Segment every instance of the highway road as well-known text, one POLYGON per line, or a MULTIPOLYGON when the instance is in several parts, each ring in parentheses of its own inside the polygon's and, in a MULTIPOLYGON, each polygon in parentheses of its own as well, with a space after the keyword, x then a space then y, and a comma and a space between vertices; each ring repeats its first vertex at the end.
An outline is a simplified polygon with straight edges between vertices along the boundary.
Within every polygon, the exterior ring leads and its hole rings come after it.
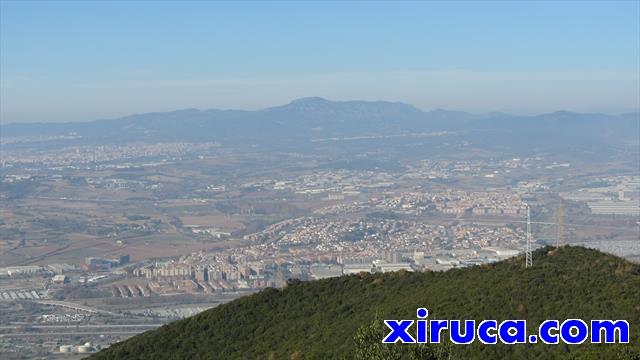
MULTIPOLYGON (((34 329, 44 329, 48 330, 63 329, 90 329, 107 328, 111 329, 128 328, 153 329, 164 325, 164 323, 158 323, 154 324, 89 324, 67 325, 25 325, 34 329)), ((0 325, 0 330, 11 330, 24 329, 24 325, 0 325)))

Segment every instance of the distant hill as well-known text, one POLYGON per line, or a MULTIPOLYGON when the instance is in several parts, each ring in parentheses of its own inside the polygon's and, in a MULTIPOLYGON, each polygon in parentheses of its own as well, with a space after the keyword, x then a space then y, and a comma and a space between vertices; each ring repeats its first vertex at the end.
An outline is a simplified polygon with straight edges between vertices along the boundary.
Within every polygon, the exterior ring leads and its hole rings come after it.
POLYGON ((534 267, 524 270, 522 257, 518 257, 490 265, 441 272, 369 274, 355 275, 309 282, 294 281, 282 290, 268 289, 252 296, 244 297, 194 316, 139 335, 94 355, 90 359, 323 359, 334 358, 497 359, 638 359, 640 346, 640 266, 616 257, 580 247, 564 247, 559 249, 545 248, 534 252, 534 267), (497 345, 489 346, 476 343, 469 345, 428 347, 416 357, 415 345, 393 346, 381 345, 380 319, 414 319, 417 307, 427 307, 431 311, 430 318, 449 319, 527 319, 530 330, 544 319, 627 319, 631 325, 631 345, 497 345))
POLYGON ((187 141, 191 142, 216 141, 226 144, 255 144, 288 143, 330 137, 412 134, 426 132, 446 131, 455 132, 480 144, 511 146, 542 146, 557 145, 564 149, 569 144, 582 144, 588 148, 601 149, 602 144, 617 146, 629 143, 637 144, 640 131, 640 113, 623 114, 618 116, 599 114, 582 114, 563 111, 536 116, 519 116, 496 113, 479 115, 456 111, 438 110, 425 112, 405 103, 377 101, 331 101, 316 97, 295 100, 288 104, 256 111, 226 110, 206 110, 188 109, 169 112, 138 114, 115 119, 76 123, 50 123, 8 124, 0 125, 0 131, 4 137, 44 135, 55 136, 74 134, 87 141, 115 143, 126 141, 187 141))

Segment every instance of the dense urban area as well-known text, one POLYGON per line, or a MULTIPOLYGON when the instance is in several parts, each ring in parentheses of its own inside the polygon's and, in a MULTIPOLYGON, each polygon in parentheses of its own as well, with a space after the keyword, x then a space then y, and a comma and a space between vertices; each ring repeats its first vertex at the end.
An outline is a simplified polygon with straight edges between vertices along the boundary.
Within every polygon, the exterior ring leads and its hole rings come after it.
POLYGON ((0 355, 80 358, 131 336, 268 287, 284 287, 290 279, 312 280, 364 272, 413 271, 439 271, 494 262, 520 254, 525 249, 527 214, 529 209, 534 248, 550 244, 574 244, 592 247, 637 261, 639 257, 640 182, 634 154, 619 153, 598 164, 584 158, 539 152, 520 155, 495 149, 480 149, 445 132, 394 137, 382 147, 369 146, 381 139, 374 137, 324 138, 311 141, 317 148, 298 150, 223 145, 217 142, 132 142, 101 145, 86 143, 75 133, 52 137, 6 137, 2 139, 0 210, 0 355), (441 151, 405 154, 407 146, 423 146, 426 138, 441 145, 441 151))

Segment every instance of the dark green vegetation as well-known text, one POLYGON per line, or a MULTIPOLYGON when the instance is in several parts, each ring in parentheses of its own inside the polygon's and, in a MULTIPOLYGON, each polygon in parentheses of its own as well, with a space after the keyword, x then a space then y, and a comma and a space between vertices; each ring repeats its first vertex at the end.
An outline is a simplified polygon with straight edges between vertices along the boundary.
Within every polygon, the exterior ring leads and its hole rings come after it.
POLYGON ((616 257, 580 247, 565 247, 560 249, 546 248, 534 252, 534 268, 524 269, 521 257, 490 265, 437 273, 432 272, 420 273, 400 272, 385 274, 365 274, 308 282, 293 281, 284 290, 269 289, 129 339, 95 355, 93 359, 212 359, 364 358, 380 353, 376 358, 481 359, 637 359, 640 346, 640 266, 616 257), (423 349, 413 345, 383 346, 375 334, 384 333, 384 329, 376 325, 375 319, 415 319, 416 307, 428 307, 431 319, 527 319, 529 332, 533 333, 542 319, 627 319, 631 325, 631 345, 501 345, 487 346, 479 343, 423 349))

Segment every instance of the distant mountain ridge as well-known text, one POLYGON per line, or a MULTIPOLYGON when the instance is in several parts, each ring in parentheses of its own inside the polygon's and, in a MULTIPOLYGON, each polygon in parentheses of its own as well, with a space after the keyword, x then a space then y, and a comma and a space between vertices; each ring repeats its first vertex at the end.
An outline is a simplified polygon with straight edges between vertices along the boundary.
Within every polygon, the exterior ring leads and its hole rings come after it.
POLYGON ((90 358, 97 359, 290 359, 296 354, 305 359, 405 359, 441 359, 435 356, 411 357, 400 356, 400 351, 411 345, 391 345, 387 349, 393 356, 382 356, 374 350, 382 350, 379 344, 385 333, 382 325, 380 337, 374 334, 369 344, 356 341, 356 334, 371 324, 381 324, 382 319, 415 319, 416 307, 427 307, 430 311, 429 319, 465 319, 486 320, 526 319, 529 334, 545 319, 626 319, 630 324, 631 343, 614 345, 546 345, 542 343, 521 345, 483 345, 477 341, 470 345, 451 347, 451 359, 638 359, 640 352, 640 265, 594 250, 577 247, 564 247, 557 249, 549 247, 534 251, 534 266, 525 270, 522 256, 493 264, 439 272, 400 272, 381 274, 360 274, 308 282, 291 281, 284 290, 267 289, 257 294, 241 298, 181 321, 177 321, 114 345, 90 358), (377 356, 355 357, 362 346, 371 346, 377 356))
POLYGON ((31 136, 37 135, 58 136, 72 133, 90 141, 206 141, 263 143, 273 141, 307 141, 314 138, 327 137, 400 134, 441 131, 459 132, 478 140, 498 144, 522 141, 558 141, 575 140, 614 144, 636 142, 640 131, 640 112, 620 115, 584 114, 562 111, 534 116, 522 116, 494 113, 479 115, 464 112, 443 110, 423 111, 411 105, 397 102, 373 101, 332 101, 318 97, 312 97, 294 100, 288 104, 254 111, 238 110, 205 110, 189 109, 166 112, 137 114, 114 119, 75 123, 17 123, 0 125, 2 137, 31 136))

